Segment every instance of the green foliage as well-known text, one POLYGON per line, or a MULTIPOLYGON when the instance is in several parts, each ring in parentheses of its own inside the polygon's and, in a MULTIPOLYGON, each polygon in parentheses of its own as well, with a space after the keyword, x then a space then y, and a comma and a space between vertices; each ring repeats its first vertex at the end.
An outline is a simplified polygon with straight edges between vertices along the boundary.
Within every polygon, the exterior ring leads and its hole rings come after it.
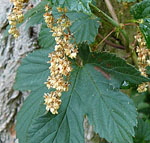
POLYGON ((120 92, 118 88, 123 80, 128 80, 133 83, 139 83, 143 81, 147 81, 147 79, 140 76, 139 72, 134 68, 126 63, 121 59, 113 55, 108 53, 94 54, 89 54, 88 47, 83 45, 80 49, 81 56, 84 64, 82 68, 74 65, 74 70, 71 75, 71 79, 70 80, 71 84, 69 92, 64 93, 62 99, 63 104, 62 104, 58 115, 52 115, 49 113, 45 114, 43 103, 43 94, 48 91, 43 87, 49 72, 47 61, 49 60, 47 57, 49 51, 51 50, 46 49, 38 50, 30 54, 23 60, 18 72, 16 80, 15 88, 22 90, 32 90, 31 94, 26 101, 17 118, 17 136, 22 143, 31 143, 35 141, 35 138, 37 143, 45 142, 45 143, 54 141, 56 142, 60 142, 60 137, 62 143, 69 142, 83 142, 83 127, 82 127, 84 115, 87 115, 91 124, 94 126, 95 131, 108 140, 114 143, 119 142, 125 143, 132 142, 132 137, 134 134, 133 128, 136 124, 136 111, 132 101, 124 94, 120 92), (42 115, 42 116, 37 118, 38 115, 42 115), (132 71, 127 73, 127 70, 132 71), (24 121, 25 126, 22 126, 24 121), (119 59, 120 62, 116 63, 119 59), (82 56, 84 52, 84 58, 82 56), (131 76, 133 77, 131 80, 131 76))
POLYGON ((150 2, 149 0, 145 0, 132 6, 131 10, 131 14, 133 15, 135 19, 143 19, 143 20, 142 24, 141 22, 139 26, 141 31, 143 34, 146 41, 147 47, 148 48, 150 48, 150 18, 149 20, 150 14, 150 2))
POLYGON ((16 84, 15 82, 14 88, 18 90, 33 90, 37 89, 42 86, 43 88, 43 85, 47 78, 49 74, 49 72, 47 72, 48 68, 47 61, 50 60, 46 57, 48 57, 48 50, 43 50, 45 49, 41 50, 43 51, 39 50, 30 54, 22 61, 22 65, 18 68, 16 79, 16 84), (38 79, 38 83, 37 81, 38 79))
POLYGON ((45 5, 49 2, 47 0, 43 0, 45 1, 40 2, 37 6, 28 11, 27 12, 25 15, 25 21, 27 21, 26 28, 27 29, 32 26, 36 24, 40 24, 44 22, 43 15, 45 12, 45 8, 44 10, 45 5))
POLYGON ((28 143, 28 130, 29 130, 31 126, 32 120, 38 116, 41 116, 45 111, 45 106, 43 104, 43 96, 40 96, 44 94, 44 92, 47 92, 47 88, 43 85, 45 84, 41 84, 41 87, 37 88, 31 92, 29 96, 25 101, 22 108, 21 107, 21 111, 17 114, 17 124, 16 129, 17 133, 17 137, 19 140, 19 142, 24 143, 28 143))
POLYGON ((65 7, 71 11, 77 11, 77 12, 81 11, 85 13, 91 13, 90 6, 89 8, 89 3, 93 2, 91 1, 93 0, 49 0, 52 4, 53 5, 57 6, 55 7, 62 6, 60 7, 65 7))
POLYGON ((131 10, 131 14, 133 15, 135 19, 141 19, 150 17, 150 1, 148 0, 145 0, 141 1, 142 2, 136 4, 132 6, 131 10))
POLYGON ((50 30, 45 23, 43 24, 42 24, 38 39, 39 43, 40 46, 44 48, 48 48, 52 46, 53 45, 55 45, 55 40, 53 36, 52 38, 52 32, 51 34, 50 30))
MULTIPOLYGON (((71 21, 72 22, 71 31, 73 33, 77 43, 81 43, 87 41, 89 44, 93 42, 98 32, 98 30, 100 23, 98 18, 92 14, 88 15, 81 12, 76 13, 75 11, 71 11, 73 12, 68 12, 66 13, 69 18, 71 21)), ((27 21, 26 29, 27 28, 36 24, 44 23, 43 16, 43 15, 45 12, 44 8, 45 6, 48 2, 47 1, 43 1, 40 3, 34 8, 27 12, 25 16, 27 21)), ((47 25, 44 24, 41 29, 39 36, 39 45, 45 48, 49 48, 47 47, 50 46, 51 42, 55 44, 54 39, 51 35, 50 30, 50 29, 45 26, 47 25), (50 43, 49 41, 50 39, 51 41, 50 43)), ((54 7, 53 12, 54 16, 58 16, 58 13, 54 7)))
POLYGON ((68 12, 67 15, 72 22, 71 29, 70 29, 71 31, 74 35, 75 39, 77 43, 88 42, 88 44, 92 43, 95 39, 95 38, 98 33, 98 29, 100 24, 99 20, 96 16, 92 15, 87 15, 83 13, 79 12, 78 13, 76 12, 68 12))
POLYGON ((148 120, 146 121, 141 120, 143 119, 138 119, 138 127, 135 128, 135 143, 150 143, 150 122, 148 120))
POLYGON ((139 26, 141 31, 143 34, 145 38, 147 46, 147 48, 150 48, 150 18, 144 19, 144 22, 139 25, 141 26, 139 26))
MULTIPOLYGON (((96 15, 100 14, 102 17, 98 18, 91 11, 89 5, 93 0, 44 0, 37 5, 37 6, 26 13, 25 18, 27 21, 27 28, 36 24, 41 24, 41 28, 38 39, 41 49, 35 51, 24 58, 17 72, 16 81, 14 88, 22 91, 26 90, 31 91, 30 95, 26 100, 23 106, 17 116, 17 124, 16 128, 17 132, 17 137, 20 143, 84 143, 84 136, 83 121, 85 116, 87 117, 89 122, 93 127, 95 132, 99 134, 101 138, 105 138, 108 142, 115 143, 133 143, 133 139, 135 143, 147 143, 150 139, 150 124, 141 120, 138 121, 138 126, 136 129, 137 123, 137 112, 133 100, 120 90, 121 89, 135 90, 130 88, 132 87, 137 88, 137 85, 146 82, 150 82, 150 78, 143 77, 139 71, 131 65, 126 63, 126 61, 109 52, 103 52, 95 53, 90 51, 89 49, 95 48, 100 41, 97 35, 99 31, 100 22, 101 18, 108 24, 117 23, 105 13, 94 6, 93 7, 96 11, 96 15), (73 41, 75 41, 79 48, 78 58, 72 61, 73 72, 72 70, 69 81, 70 85, 68 92, 64 92, 61 98, 62 102, 58 115, 53 115, 49 112, 46 112, 45 108, 43 94, 51 91, 52 89, 48 90, 44 84, 50 74, 48 60, 49 62, 48 54, 52 52, 56 43, 52 34, 43 19, 43 15, 45 12, 44 8, 47 3, 53 7, 53 13, 54 17, 58 17, 61 14, 56 11, 56 7, 60 6, 69 8, 66 14, 72 23, 70 30, 74 37, 73 41), (91 44, 90 46, 86 44, 91 44)), ((150 45, 150 22, 149 18, 150 6, 149 0, 145 0, 136 4, 130 9, 135 19, 143 19, 143 22, 139 26, 146 40, 148 48, 150 45)), ((143 110, 150 108, 148 102, 145 102, 145 97, 137 96, 131 92, 138 111, 147 117, 143 110)), ((116 42, 115 40, 115 36, 112 36, 112 41, 116 43, 121 42, 118 35, 118 40, 116 42)), ((135 0, 117 0, 121 2, 132 2, 135 0)), ((118 23, 114 29, 121 28, 118 23)), ((104 38, 102 42, 106 41, 109 36, 104 38)), ((149 73, 149 67, 147 67, 147 73, 149 73)), ((114 43, 107 41, 112 45, 114 43)), ((130 53, 132 57, 132 50, 130 53)), ((105 27, 105 22, 103 26, 105 27)))

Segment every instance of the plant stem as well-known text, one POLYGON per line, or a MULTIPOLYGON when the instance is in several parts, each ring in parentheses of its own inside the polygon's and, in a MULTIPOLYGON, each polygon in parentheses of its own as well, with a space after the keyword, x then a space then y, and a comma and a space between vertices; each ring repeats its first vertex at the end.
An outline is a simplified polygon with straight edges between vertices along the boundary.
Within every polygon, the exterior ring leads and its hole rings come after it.
MULTIPOLYGON (((110 42, 112 41, 104 40, 105 43, 113 47, 118 49, 125 50, 125 47, 121 45, 117 45, 117 44, 110 42)), ((105 38, 100 34, 97 35, 102 39, 105 38)))
POLYGON ((97 47, 103 43, 115 30, 114 28, 112 31, 111 29, 111 33, 110 31, 108 35, 107 33, 107 37, 106 35, 102 40, 103 41, 99 41, 101 42, 95 47, 97 47))
POLYGON ((126 51, 129 52, 130 51, 129 46, 129 37, 128 37, 126 32, 123 28, 122 30, 122 26, 117 22, 105 13, 97 7, 91 3, 90 2, 91 9, 92 7, 94 11, 95 9, 96 13, 93 13, 102 19, 103 20, 111 24, 112 26, 116 27, 117 30, 119 30, 123 38, 124 42, 125 41, 124 45, 125 43, 126 51))
POLYGON ((106 5, 109 11, 109 12, 114 20, 118 23, 119 23, 119 21, 116 14, 114 9, 110 1, 111 0, 105 0, 106 5))
MULTIPOLYGON (((102 11, 97 7, 91 3, 90 2, 90 6, 102 16, 99 18, 103 18, 102 21, 103 19, 114 26, 119 28, 120 27, 118 23, 110 17, 105 13, 102 11)), ((95 12, 94 14, 96 14, 95 12)))

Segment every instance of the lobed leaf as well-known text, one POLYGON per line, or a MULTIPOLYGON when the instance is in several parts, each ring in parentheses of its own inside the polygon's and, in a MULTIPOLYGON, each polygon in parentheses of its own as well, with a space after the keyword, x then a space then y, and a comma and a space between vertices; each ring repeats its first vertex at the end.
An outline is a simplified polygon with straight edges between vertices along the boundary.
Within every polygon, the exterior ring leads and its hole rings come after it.
MULTIPOLYGON (((104 53, 96 54, 95 53, 89 54, 88 47, 82 45, 80 52, 81 58, 84 53, 85 57, 83 59, 83 67, 78 67, 74 64, 74 69, 71 75, 70 80, 71 84, 68 92, 64 92, 62 98, 62 104, 58 115, 53 115, 49 113, 45 114, 43 103, 43 94, 49 91, 43 87, 44 83, 46 80, 49 73, 49 64, 47 64, 48 59, 47 56, 50 51, 51 50, 45 49, 38 50, 30 54, 23 61, 18 71, 16 81, 15 88, 22 90, 32 90, 31 95, 27 99, 17 117, 17 136, 20 142, 25 143, 32 143, 36 141, 38 143, 49 143, 47 142, 57 143, 61 141, 63 143, 80 142, 80 143, 84 142, 83 129, 83 118, 86 114, 90 122, 94 127, 95 131, 102 137, 113 143, 128 143, 132 142, 132 137, 134 134, 133 128, 136 124, 136 111, 132 101, 129 97, 119 91, 118 87, 122 80, 130 79, 131 74, 138 76, 138 72, 131 65, 127 65, 124 61, 118 58, 111 54, 104 53), (130 69, 134 70, 130 73, 126 74, 125 69, 130 69), (119 67, 122 67, 122 70, 119 70, 119 67)), ((137 79, 137 83, 149 80, 140 76, 137 79)), ((134 80, 130 80, 130 82, 136 83, 134 78, 134 80)))
POLYGON ((83 13, 79 12, 80 13, 74 12, 68 12, 67 15, 68 16, 72 23, 71 27, 70 28, 70 29, 74 36, 77 43, 87 42, 89 44, 95 41, 95 38, 98 33, 98 29, 100 25, 99 19, 93 15, 87 15, 83 13))

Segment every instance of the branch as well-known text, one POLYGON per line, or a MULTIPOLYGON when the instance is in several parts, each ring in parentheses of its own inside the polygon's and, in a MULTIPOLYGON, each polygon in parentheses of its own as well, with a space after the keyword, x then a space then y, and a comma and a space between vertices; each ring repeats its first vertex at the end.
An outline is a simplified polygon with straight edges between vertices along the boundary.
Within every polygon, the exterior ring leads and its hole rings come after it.
MULTIPOLYGON (((106 44, 118 49, 125 50, 125 47, 124 46, 115 44, 110 41, 109 41, 105 39, 104 41, 106 44)), ((103 36, 100 34, 97 35, 102 39, 103 39, 103 36)))
POLYGON ((113 7, 110 1, 111 0, 105 0, 106 5, 109 11, 109 12, 114 20, 118 23, 119 23, 117 16, 113 7))
POLYGON ((109 16, 94 5, 91 3, 90 4, 91 8, 93 8, 94 12, 95 10, 94 14, 101 18, 103 20, 115 27, 116 27, 116 30, 120 31, 121 34, 124 41, 125 47, 126 47, 126 51, 129 52, 130 51, 129 46, 129 39, 125 30, 121 28, 123 27, 122 26, 109 16))

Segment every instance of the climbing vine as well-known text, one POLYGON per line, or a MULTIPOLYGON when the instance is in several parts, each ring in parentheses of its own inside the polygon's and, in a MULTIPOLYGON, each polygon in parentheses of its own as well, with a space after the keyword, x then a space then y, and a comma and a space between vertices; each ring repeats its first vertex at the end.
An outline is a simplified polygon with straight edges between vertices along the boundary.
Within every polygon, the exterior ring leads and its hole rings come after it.
POLYGON ((90 0, 43 0, 36 6, 25 12, 24 11, 27 3, 32 3, 32 1, 24 0, 10 0, 14 6, 11 13, 8 16, 10 27, 8 32, 17 39, 21 33, 19 33, 19 23, 26 22, 26 28, 39 24, 41 28, 39 33, 38 42, 40 49, 34 51, 26 56, 22 61, 17 73, 14 89, 23 91, 26 90, 32 91, 29 95, 17 116, 17 123, 16 125, 17 137, 20 143, 84 143, 84 134, 83 121, 86 116, 90 125, 92 125, 95 132, 108 143, 145 143, 150 142, 150 115, 148 111, 150 108, 149 88, 150 84, 150 29, 150 0, 145 0, 138 2, 135 0, 106 0, 102 1, 90 0), (125 8, 129 11, 126 17, 125 8))

